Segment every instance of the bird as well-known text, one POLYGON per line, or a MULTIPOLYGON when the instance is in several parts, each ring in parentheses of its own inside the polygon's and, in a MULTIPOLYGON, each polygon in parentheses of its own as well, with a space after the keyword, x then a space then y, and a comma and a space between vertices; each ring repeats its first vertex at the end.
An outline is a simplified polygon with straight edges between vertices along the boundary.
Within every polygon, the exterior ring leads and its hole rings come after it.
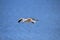
POLYGON ((30 22, 34 24, 35 23, 37 22, 35 21, 39 21, 34 18, 20 18, 18 21, 18 23, 22 22, 26 22, 30 23, 30 22))

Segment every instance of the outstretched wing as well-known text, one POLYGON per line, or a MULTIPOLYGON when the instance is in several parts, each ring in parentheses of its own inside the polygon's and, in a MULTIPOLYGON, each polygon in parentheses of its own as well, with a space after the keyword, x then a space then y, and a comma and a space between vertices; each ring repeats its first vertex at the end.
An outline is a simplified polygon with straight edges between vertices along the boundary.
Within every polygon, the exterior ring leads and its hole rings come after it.
POLYGON ((22 19, 21 19, 17 21, 19 22, 18 23, 22 21, 22 19))
POLYGON ((32 18, 32 20, 38 21, 38 19, 32 18))

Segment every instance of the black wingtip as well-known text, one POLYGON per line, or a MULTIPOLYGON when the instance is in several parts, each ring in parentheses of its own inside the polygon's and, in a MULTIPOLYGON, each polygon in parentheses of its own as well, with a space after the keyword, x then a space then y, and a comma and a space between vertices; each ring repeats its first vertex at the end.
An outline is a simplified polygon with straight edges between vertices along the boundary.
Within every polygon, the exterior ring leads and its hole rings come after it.
POLYGON ((21 19, 17 21, 19 22, 18 23, 22 21, 22 19, 21 19))
POLYGON ((32 22, 33 24, 35 23, 33 22, 32 22))

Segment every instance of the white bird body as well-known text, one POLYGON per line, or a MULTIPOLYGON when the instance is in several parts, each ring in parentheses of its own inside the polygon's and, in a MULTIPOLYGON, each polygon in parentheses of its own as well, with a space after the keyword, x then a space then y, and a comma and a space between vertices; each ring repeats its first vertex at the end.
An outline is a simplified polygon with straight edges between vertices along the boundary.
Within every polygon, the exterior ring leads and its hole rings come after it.
POLYGON ((20 18, 18 22, 18 23, 21 22, 30 22, 34 24, 35 22, 36 24, 36 20, 34 20, 31 18, 20 18))
POLYGON ((22 22, 24 22, 28 19, 24 19, 23 17, 22 22))

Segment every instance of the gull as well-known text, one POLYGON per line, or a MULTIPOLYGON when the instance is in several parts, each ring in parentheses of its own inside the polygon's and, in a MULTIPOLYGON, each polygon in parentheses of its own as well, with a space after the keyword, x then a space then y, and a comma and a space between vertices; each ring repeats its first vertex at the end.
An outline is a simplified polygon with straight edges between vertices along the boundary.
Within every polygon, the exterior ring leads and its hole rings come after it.
POLYGON ((30 23, 30 22, 34 24, 35 23, 37 22, 35 21, 39 21, 33 18, 20 18, 18 21, 18 23, 22 22, 26 22, 30 23))

